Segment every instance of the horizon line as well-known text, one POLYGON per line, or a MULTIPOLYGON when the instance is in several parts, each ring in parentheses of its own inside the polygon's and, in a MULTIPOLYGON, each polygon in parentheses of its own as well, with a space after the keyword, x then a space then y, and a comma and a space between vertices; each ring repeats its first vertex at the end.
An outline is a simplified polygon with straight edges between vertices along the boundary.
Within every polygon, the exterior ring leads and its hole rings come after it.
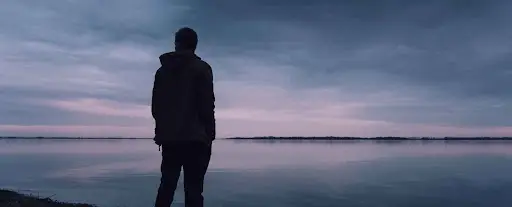
MULTIPOLYGON (((512 140, 512 137, 508 136, 500 136, 502 137, 494 136, 443 136, 445 137, 437 136, 418 136, 414 137, 396 136, 383 136, 367 137, 345 136, 256 136, 252 137, 228 137, 218 138, 216 139, 237 140, 303 140, 445 140, 449 139, 460 140, 484 140, 512 140)), ((65 137, 47 136, 49 137, 41 136, 0 136, 0 139, 71 139, 75 140, 82 139, 108 140, 139 139, 154 139, 147 137, 65 137)))

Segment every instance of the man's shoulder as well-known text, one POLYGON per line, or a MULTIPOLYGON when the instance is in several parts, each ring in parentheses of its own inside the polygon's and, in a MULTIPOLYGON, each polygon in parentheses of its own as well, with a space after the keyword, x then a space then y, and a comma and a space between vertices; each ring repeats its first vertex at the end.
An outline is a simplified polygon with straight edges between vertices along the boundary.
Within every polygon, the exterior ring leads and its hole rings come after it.
POLYGON ((206 61, 201 59, 197 59, 196 61, 197 67, 201 68, 202 69, 211 69, 211 66, 206 61))
POLYGON ((159 76, 162 72, 163 71, 162 66, 158 68, 155 72, 155 76, 159 76))
POLYGON ((205 61, 201 59, 197 59, 194 65, 197 71, 197 72, 202 73, 210 74, 212 73, 212 69, 210 65, 205 61))

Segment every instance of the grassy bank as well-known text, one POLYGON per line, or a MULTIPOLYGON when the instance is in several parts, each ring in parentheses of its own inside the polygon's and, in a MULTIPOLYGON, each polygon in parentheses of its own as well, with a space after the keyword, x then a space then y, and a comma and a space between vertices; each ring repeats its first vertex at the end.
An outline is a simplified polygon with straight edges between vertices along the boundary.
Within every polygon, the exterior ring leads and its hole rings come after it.
POLYGON ((43 198, 31 195, 26 195, 11 191, 5 190, 0 189, 0 207, 93 207, 93 205, 83 204, 78 204, 66 203, 55 201, 49 198, 43 198))

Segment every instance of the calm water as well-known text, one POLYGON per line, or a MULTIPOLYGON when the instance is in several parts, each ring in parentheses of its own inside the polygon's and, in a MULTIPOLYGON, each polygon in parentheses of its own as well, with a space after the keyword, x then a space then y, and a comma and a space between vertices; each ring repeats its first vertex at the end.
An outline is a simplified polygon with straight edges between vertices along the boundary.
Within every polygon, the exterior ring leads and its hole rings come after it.
MULTIPOLYGON (((512 201, 512 142, 392 142, 327 142, 323 141, 311 142, 287 141, 283 142, 241 141, 220 140, 215 143, 211 166, 207 175, 205 188, 206 204, 213 207, 289 207, 337 206, 360 207, 456 207, 511 207, 512 201)), ((149 140, 18 140, 14 141, 0 140, 0 188, 9 188, 67 201, 92 203, 105 207, 129 207, 152 206, 159 180, 159 167, 160 157, 156 146, 149 140)), ((177 206, 183 206, 182 182, 176 193, 177 206)))

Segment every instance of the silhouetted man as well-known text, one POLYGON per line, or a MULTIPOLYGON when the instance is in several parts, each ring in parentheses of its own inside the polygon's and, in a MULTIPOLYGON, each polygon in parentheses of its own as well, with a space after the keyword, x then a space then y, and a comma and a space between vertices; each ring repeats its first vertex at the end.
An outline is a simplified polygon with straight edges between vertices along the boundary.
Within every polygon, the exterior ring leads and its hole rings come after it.
POLYGON ((155 204, 156 207, 169 207, 172 203, 182 166, 184 173, 185 207, 203 207, 203 187, 204 177, 207 170, 211 155, 211 144, 215 138, 214 95, 212 70, 210 66, 195 54, 198 38, 196 32, 189 28, 181 28, 175 35, 175 51, 163 54, 159 57, 161 64, 155 75, 152 99, 152 114, 155 120, 155 143, 162 147, 161 180, 155 204))

